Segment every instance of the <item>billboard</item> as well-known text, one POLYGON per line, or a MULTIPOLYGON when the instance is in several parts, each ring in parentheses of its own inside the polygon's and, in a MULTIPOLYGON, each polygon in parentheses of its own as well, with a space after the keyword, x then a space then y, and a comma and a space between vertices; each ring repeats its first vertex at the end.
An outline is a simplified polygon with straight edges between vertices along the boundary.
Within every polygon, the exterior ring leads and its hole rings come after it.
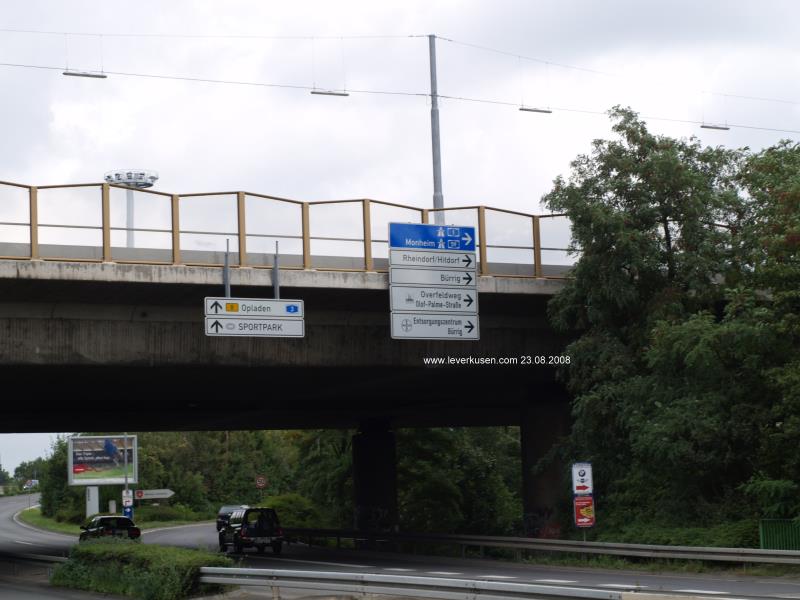
POLYGON ((68 485, 113 485, 125 483, 125 450, 127 446, 127 480, 130 485, 138 482, 138 454, 137 437, 133 435, 126 436, 118 434, 103 436, 91 436, 71 437, 68 441, 68 485))

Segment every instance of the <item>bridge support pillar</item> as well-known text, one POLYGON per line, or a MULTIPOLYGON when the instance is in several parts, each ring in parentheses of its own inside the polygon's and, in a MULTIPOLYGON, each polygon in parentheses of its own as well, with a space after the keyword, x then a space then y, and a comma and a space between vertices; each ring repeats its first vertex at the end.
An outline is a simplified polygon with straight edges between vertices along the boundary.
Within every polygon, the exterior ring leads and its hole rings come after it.
POLYGON ((568 433, 570 422, 570 403, 562 399, 562 401, 546 400, 534 403, 523 409, 520 430, 522 475, 523 525, 525 535, 535 537, 559 537, 560 533, 557 517, 558 501, 563 498, 561 465, 553 464, 542 470, 534 472, 537 463, 551 448, 558 439, 568 433))
POLYGON ((358 531, 392 531, 396 529, 397 521, 397 494, 395 437, 387 420, 370 420, 360 424, 358 432, 352 439, 354 492, 355 498, 355 526, 358 531))

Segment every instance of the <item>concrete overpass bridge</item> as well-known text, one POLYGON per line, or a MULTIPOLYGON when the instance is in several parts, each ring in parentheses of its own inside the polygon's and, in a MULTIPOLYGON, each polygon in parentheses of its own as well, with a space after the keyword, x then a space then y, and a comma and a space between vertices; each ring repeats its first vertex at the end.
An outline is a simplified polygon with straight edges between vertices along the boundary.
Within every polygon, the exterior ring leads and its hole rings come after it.
POLYGON ((562 287, 564 266, 545 262, 542 255, 559 249, 543 245, 542 223, 551 218, 480 207, 448 209, 446 222, 477 227, 481 341, 422 341, 390 339, 386 240, 380 236, 390 221, 427 222, 430 211, 371 200, 307 203, 240 192, 183 196, 143 191, 135 192, 146 208, 134 230, 141 241, 132 248, 120 243, 130 224, 120 222, 115 185, 43 186, 0 185, 0 378, 29 396, 54 398, 56 407, 44 411, 27 402, 6 403, 2 431, 177 430, 284 428, 357 428, 353 443, 356 492, 361 528, 388 526, 395 512, 393 427, 521 425, 526 513, 539 514, 554 502, 555 472, 533 478, 531 466, 568 427, 568 400, 549 362, 567 343, 547 325, 546 301, 562 287), (306 314, 305 339, 211 338, 204 335, 202 298, 221 295, 224 240, 235 241, 231 282, 234 296, 270 298, 273 292, 271 247, 277 239, 287 248, 280 258, 281 297, 304 299, 306 314), (294 218, 299 230, 287 229, 282 222, 294 218), (156 222, 166 207, 167 222, 156 222))

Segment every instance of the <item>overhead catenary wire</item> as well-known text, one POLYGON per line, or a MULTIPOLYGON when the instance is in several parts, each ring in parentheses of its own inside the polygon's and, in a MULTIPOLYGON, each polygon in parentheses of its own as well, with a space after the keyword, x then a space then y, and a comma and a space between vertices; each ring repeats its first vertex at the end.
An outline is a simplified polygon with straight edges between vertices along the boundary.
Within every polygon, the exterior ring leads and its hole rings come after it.
POLYGON ((100 36, 130 38, 165 38, 188 39, 253 39, 276 40, 300 40, 323 39, 329 40, 346 39, 398 39, 428 37, 426 34, 388 34, 322 35, 274 35, 252 34, 191 34, 169 33, 132 33, 56 31, 4 28, 0 28, 0 32, 11 33, 49 35, 66 35, 90 37, 100 36))
MULTIPOLYGON (((0 28, 0 33, 10 33, 42 35, 86 36, 129 38, 220 39, 300 40, 338 40, 404 39, 427 38, 429 34, 364 34, 342 35, 275 35, 253 34, 191 34, 169 33, 130 33, 86 32, 0 28)), ((556 67, 586 72, 609 77, 620 77, 620 74, 525 55, 482 45, 437 35, 437 39, 453 44, 477 49, 488 52, 556 67)), ((796 100, 709 91, 703 91, 710 95, 743 100, 800 105, 800 100, 796 100)))
MULTIPOLYGON (((290 89, 309 91, 315 90, 314 86, 263 82, 228 80, 196 77, 112 71, 105 71, 101 74, 142 78, 196 82, 218 84, 290 89)), ((415 97, 423 97, 427 98, 431 95, 426 92, 418 92, 390 90, 348 89, 349 93, 360 94, 383 95, 415 97)), ((519 107, 518 103, 500 100, 438 94, 439 99, 497 105, 519 107)), ((785 133, 800 134, 800 130, 796 130, 785 128, 774 128, 742 124, 726 123, 726 127, 785 133)), ((606 111, 553 106, 549 106, 553 111, 578 113, 598 115, 608 115, 606 111)), ((31 68, 45 70, 62 71, 60 67, 14 63, 0 63, 0 67, 31 68)), ((703 125, 703 121, 642 115, 644 119, 699 125, 703 125)), ((94 70, 86 73, 99 73, 94 70)))

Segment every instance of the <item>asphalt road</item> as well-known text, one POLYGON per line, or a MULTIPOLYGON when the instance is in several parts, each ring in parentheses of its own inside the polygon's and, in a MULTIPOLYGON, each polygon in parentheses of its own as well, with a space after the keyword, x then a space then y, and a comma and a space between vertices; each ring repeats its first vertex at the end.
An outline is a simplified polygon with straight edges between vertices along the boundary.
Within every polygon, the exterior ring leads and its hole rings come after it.
MULTIPOLYGON (((281 556, 272 555, 269 550, 263 555, 257 555, 254 550, 246 550, 243 556, 228 554, 241 560, 244 567, 365 573, 403 574, 413 576, 476 579, 612 590, 627 590, 657 593, 674 593, 732 600, 743 598, 778 598, 786 600, 800 599, 800 578, 749 577, 732 575, 650 574, 637 571, 623 571, 528 565, 482 559, 460 559, 345 550, 319 549, 297 544, 285 546, 281 556)), ((13 514, 27 506, 27 498, 0 498, 0 550, 10 552, 26 552, 62 554, 77 541, 75 537, 41 532, 28 528, 13 520, 13 514)), ((217 535, 213 522, 195 525, 148 531, 143 534, 144 543, 169 545, 217 551, 217 535)))

